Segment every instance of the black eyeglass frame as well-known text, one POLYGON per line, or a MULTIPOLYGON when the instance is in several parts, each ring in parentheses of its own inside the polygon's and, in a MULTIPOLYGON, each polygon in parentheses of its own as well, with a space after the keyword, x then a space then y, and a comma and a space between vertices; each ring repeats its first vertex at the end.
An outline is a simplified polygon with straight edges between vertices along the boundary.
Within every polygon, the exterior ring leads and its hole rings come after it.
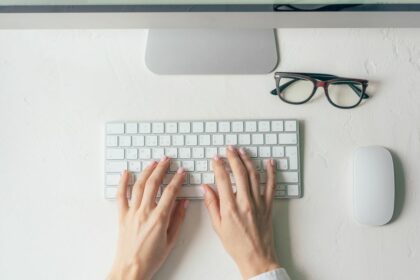
POLYGON ((270 92, 272 95, 276 95, 283 101, 289 104, 296 105, 303 104, 307 102, 312 98, 319 87, 323 87, 326 96, 329 103, 335 107, 342 109, 351 109, 357 107, 361 103, 363 99, 370 98, 366 91, 368 84, 368 80, 351 78, 339 77, 334 75, 317 73, 308 73, 286 72, 276 72, 274 76, 276 83, 276 88, 270 92), (341 106, 334 103, 331 99, 329 95, 328 88, 330 84, 340 84, 338 83, 348 84, 355 92, 360 98, 358 102, 351 106, 341 106), (314 87, 312 92, 307 99, 299 102, 294 102, 286 100, 281 96, 281 92, 290 85, 295 82, 302 79, 309 81, 313 83, 314 87), (280 87, 280 82, 281 78, 297 78, 296 80, 292 80, 285 84, 280 87), (361 90, 353 84, 357 83, 361 85, 361 90))

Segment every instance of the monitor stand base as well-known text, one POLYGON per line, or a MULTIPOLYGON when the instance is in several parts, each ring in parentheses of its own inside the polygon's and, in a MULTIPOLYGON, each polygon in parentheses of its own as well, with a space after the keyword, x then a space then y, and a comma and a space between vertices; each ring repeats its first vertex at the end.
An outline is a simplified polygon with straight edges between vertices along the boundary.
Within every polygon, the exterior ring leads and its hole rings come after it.
POLYGON ((271 29, 227 29, 153 29, 149 30, 146 52, 146 65, 153 72, 159 74, 266 74, 272 72, 277 66, 279 60, 275 30, 271 29))

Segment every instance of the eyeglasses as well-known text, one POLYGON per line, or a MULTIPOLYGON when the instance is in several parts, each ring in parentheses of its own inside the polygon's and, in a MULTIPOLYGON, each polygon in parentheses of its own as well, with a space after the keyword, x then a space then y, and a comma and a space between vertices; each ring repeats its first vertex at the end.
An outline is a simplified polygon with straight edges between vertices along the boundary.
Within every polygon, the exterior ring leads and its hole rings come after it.
POLYGON ((313 97, 318 87, 324 88, 325 94, 329 102, 334 106, 343 109, 350 109, 359 105, 364 100, 370 97, 365 93, 369 81, 360 79, 346 78, 339 77, 327 74, 309 73, 298 73, 276 72, 275 74, 276 88, 270 93, 276 95, 284 102, 297 105, 306 103, 313 97))

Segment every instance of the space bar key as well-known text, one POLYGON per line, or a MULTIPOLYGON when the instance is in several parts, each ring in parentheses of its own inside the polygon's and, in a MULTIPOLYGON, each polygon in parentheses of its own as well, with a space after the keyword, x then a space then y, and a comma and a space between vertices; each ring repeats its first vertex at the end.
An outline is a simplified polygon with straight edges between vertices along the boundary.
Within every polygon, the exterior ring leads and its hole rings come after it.
POLYGON ((197 186, 198 187, 182 187, 179 192, 178 195, 179 198, 202 198, 203 196, 203 191, 201 187, 197 186))

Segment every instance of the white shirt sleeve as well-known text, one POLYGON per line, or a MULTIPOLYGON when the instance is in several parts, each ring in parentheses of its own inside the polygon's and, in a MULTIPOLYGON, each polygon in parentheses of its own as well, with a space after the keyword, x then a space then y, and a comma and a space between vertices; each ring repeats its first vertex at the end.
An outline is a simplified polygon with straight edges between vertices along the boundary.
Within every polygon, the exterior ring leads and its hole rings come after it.
POLYGON ((290 280, 290 279, 285 269, 283 268, 279 268, 253 277, 247 280, 290 280))

